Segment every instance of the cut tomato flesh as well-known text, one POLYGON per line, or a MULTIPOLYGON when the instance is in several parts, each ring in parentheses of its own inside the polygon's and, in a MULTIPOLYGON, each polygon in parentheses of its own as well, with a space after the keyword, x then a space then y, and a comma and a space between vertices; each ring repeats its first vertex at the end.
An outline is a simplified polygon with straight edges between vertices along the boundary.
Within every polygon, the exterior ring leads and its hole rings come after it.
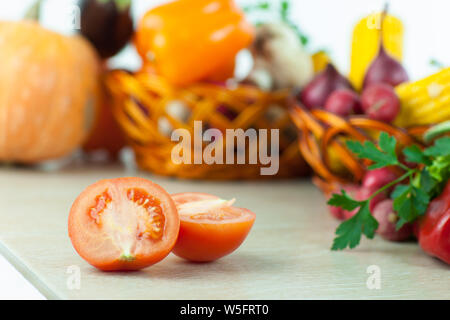
POLYGON ((142 268, 157 262, 166 256, 175 244, 179 228, 179 220, 176 208, 172 199, 161 187, 147 180, 139 178, 120 178, 109 180, 103 180, 89 187, 77 198, 72 207, 69 217, 69 235, 76 250, 83 258, 93 265, 103 270, 130 270, 142 268))
POLYGON ((209 194, 205 193, 193 192, 188 192, 184 193, 180 193, 174 194, 173 193, 172 198, 177 206, 177 207, 182 204, 187 203, 208 200, 220 199, 220 198, 214 195, 209 194))
POLYGON ((96 197, 95 202, 96 202, 95 206, 91 207, 89 211, 91 218, 95 220, 97 224, 100 224, 100 216, 107 206, 111 201, 112 200, 107 190, 100 195, 96 197))
POLYGON ((144 237, 150 238, 154 240, 157 240, 161 238, 163 233, 165 222, 165 218, 162 212, 162 209, 158 200, 151 196, 147 194, 144 190, 140 189, 129 189, 127 193, 128 200, 135 202, 138 206, 142 207, 146 211, 139 210, 140 218, 137 230, 137 237, 140 241, 144 237))
POLYGON ((247 236, 255 220, 255 214, 246 209, 233 207, 234 200, 223 200, 213 195, 192 193, 174 194, 172 196, 177 206, 180 218, 180 231, 178 239, 173 251, 177 255, 183 258, 193 261, 210 261, 218 259, 232 252, 240 246, 247 236))

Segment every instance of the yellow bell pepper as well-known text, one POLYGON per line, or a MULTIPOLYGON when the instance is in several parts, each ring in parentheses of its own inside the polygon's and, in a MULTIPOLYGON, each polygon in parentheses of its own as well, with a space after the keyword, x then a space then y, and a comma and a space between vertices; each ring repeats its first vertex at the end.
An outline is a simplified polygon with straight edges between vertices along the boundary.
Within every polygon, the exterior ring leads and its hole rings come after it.
POLYGON ((318 51, 312 55, 313 65, 314 69, 314 73, 316 74, 320 72, 325 69, 325 68, 331 61, 329 57, 325 51, 318 51))

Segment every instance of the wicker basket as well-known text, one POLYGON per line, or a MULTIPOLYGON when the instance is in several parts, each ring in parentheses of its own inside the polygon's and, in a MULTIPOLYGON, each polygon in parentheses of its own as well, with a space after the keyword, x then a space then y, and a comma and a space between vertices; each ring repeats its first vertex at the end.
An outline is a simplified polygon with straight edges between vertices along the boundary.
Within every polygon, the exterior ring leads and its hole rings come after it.
MULTIPOLYGON (((307 174, 310 170, 297 148, 297 131, 287 112, 287 91, 268 93, 249 86, 238 86, 232 89, 221 85, 201 83, 184 88, 175 88, 156 75, 146 72, 131 74, 125 71, 115 70, 107 73, 105 81, 112 97, 114 114, 136 154, 136 159, 140 168, 162 175, 196 179, 249 179, 283 177, 293 177, 307 174), (279 129, 279 145, 280 153, 278 174, 274 176, 261 176, 260 168, 266 166, 259 164, 176 164, 171 159, 173 149, 179 142, 171 140, 171 133, 178 128, 187 129, 193 136, 194 132, 194 121, 202 120, 203 128, 216 128, 223 132, 227 129, 279 129)), ((227 143, 225 135, 222 142, 225 153, 227 143)), ((245 152, 252 150, 247 142, 245 152)), ((196 152, 193 147, 191 151, 192 159, 196 152)))
POLYGON ((351 139, 363 142, 367 140, 376 141, 380 132, 384 131, 391 135, 395 136, 399 143, 399 152, 402 147, 412 144, 422 144, 421 136, 430 127, 424 126, 407 129, 400 128, 362 116, 355 116, 345 119, 321 109, 309 110, 299 104, 294 98, 289 100, 291 117, 300 131, 298 145, 304 158, 312 168, 315 174, 314 182, 326 193, 336 189, 336 184, 356 183, 362 181, 368 162, 357 158, 353 153, 346 148, 345 141, 351 139))

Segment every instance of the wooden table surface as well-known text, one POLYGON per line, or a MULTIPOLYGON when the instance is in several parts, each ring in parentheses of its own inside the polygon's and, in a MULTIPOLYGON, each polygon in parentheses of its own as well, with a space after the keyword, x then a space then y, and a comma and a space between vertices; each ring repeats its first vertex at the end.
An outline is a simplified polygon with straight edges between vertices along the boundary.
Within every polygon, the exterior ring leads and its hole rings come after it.
POLYGON ((425 298, 450 299, 450 267, 424 254, 415 243, 390 243, 379 239, 362 241, 359 249, 334 253, 329 250, 337 223, 329 216, 320 192, 307 180, 268 182, 205 182, 183 181, 152 176, 145 173, 129 173, 117 167, 75 167, 56 172, 49 172, 4 167, 0 169, 0 252, 34 285, 47 297, 53 299, 373 299, 389 299, 394 298, 417 299, 425 298), (237 205, 251 209, 257 216, 255 224, 248 238, 239 250, 224 259, 208 264, 188 263, 172 254, 158 264, 139 272, 117 273, 104 273, 95 269, 82 260, 73 249, 67 234, 67 218, 72 201, 88 185, 100 179, 131 175, 148 177, 171 193, 188 191, 209 192, 225 198, 237 197, 237 205), (366 269, 374 264, 380 271, 381 289, 369 289, 366 283, 369 276, 366 269), (80 270, 80 289, 69 286, 71 279, 70 266, 80 270))

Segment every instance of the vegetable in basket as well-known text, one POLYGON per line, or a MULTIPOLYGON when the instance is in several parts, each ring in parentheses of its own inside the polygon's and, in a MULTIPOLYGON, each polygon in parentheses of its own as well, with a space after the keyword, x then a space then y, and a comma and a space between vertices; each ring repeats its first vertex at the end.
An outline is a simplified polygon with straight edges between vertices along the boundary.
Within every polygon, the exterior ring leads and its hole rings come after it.
POLYGON ((374 60, 373 60, 365 73, 363 85, 364 90, 379 83, 386 84, 393 87, 409 80, 408 74, 405 69, 399 61, 388 53, 383 42, 383 32, 384 22, 386 18, 388 9, 387 5, 380 17, 379 36, 379 46, 378 53, 374 60))
POLYGON ((305 86, 305 87, 301 92, 298 97, 305 107, 309 109, 320 108, 324 106, 327 99, 333 91, 340 89, 348 89, 353 90, 352 86, 348 80, 338 72, 334 66, 330 62, 325 69, 325 70, 315 76, 313 80, 305 86))
POLYGON ((409 80, 408 74, 403 66, 395 59, 389 55, 386 51, 382 42, 380 42, 380 46, 378 55, 372 63, 368 69, 365 75, 363 86, 364 89, 371 87, 373 85, 381 83, 383 84, 387 84, 391 86, 396 86, 409 80))
POLYGON ((363 110, 369 117, 369 118, 385 122, 390 123, 395 119, 398 114, 400 110, 400 102, 394 90, 390 85, 383 83, 377 83, 373 84, 364 90, 361 96, 361 101, 363 110))
POLYGON ((436 73, 420 80, 399 85, 395 89, 401 103, 401 109, 399 114, 395 120, 394 124, 401 127, 408 127, 420 125, 428 125, 442 122, 450 120, 450 68, 446 68, 436 73))
POLYGON ((449 243, 450 227, 449 199, 450 161, 450 137, 446 136, 436 139, 433 146, 423 149, 416 145, 411 145, 403 149, 403 154, 407 162, 402 162, 396 152, 397 148, 397 140, 384 132, 380 134, 378 146, 370 142, 361 143, 356 141, 347 141, 347 147, 361 158, 370 160, 372 164, 367 169, 372 170, 395 170, 401 174, 396 178, 390 177, 387 181, 382 175, 376 175, 364 183, 374 185, 369 197, 365 200, 354 199, 343 188, 340 194, 334 194, 328 202, 329 205, 350 211, 355 210, 355 214, 338 227, 332 249, 341 250, 347 247, 354 248, 359 244, 362 234, 371 239, 377 231, 385 238, 396 241, 407 239, 412 233, 412 225, 418 222, 418 230, 419 242, 424 250, 450 264, 450 247, 449 243), (379 202, 372 210, 369 202, 384 193, 390 194, 392 200, 379 202))
POLYGON ((158 74, 174 85, 185 85, 206 79, 234 61, 236 55, 240 50, 249 46, 253 39, 254 30, 252 25, 247 22, 243 13, 232 0, 180 0, 170 2, 152 9, 146 13, 139 23, 136 33, 135 40, 136 48, 146 64, 152 65, 158 74))
POLYGON ((352 114, 358 114, 362 113, 362 108, 360 99, 356 92, 352 90, 348 89, 338 89, 331 93, 327 99, 325 103, 324 109, 329 112, 339 115, 343 117, 346 117, 352 114))
POLYGON ((315 74, 319 73, 324 70, 329 63, 331 63, 330 57, 328 55, 324 50, 320 50, 316 52, 311 56, 313 62, 314 70, 315 74))
POLYGON ((351 61, 349 78, 354 87, 359 91, 363 86, 363 82, 369 67, 373 62, 382 47, 384 52, 397 61, 402 61, 403 53, 403 23, 397 18, 384 12, 380 12, 369 15, 358 22, 354 29, 353 33, 351 55, 351 61))

